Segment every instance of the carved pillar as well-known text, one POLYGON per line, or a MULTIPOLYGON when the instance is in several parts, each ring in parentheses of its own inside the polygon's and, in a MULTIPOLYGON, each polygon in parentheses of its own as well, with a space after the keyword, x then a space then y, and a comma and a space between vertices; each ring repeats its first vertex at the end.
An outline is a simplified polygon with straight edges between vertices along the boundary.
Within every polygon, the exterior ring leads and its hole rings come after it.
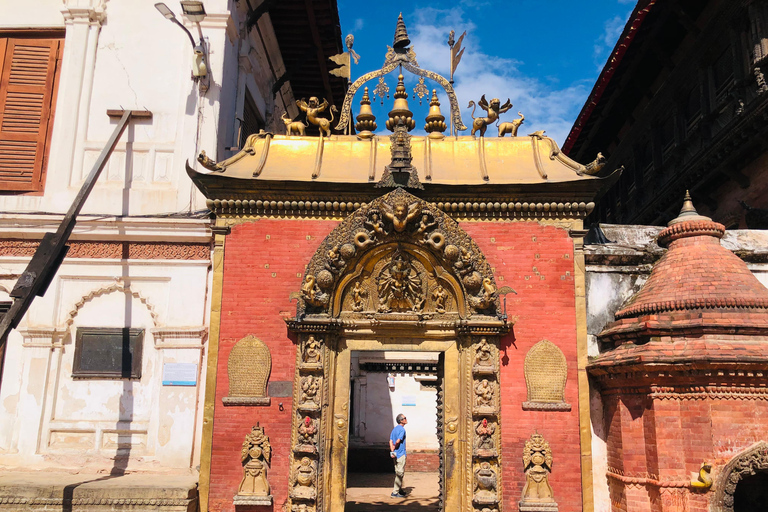
POLYGON ((758 89, 758 93, 762 94, 768 91, 768 86, 762 69, 768 60, 768 2, 764 0, 759 0, 748 4, 748 14, 750 25, 750 32, 751 54, 752 66, 758 89))

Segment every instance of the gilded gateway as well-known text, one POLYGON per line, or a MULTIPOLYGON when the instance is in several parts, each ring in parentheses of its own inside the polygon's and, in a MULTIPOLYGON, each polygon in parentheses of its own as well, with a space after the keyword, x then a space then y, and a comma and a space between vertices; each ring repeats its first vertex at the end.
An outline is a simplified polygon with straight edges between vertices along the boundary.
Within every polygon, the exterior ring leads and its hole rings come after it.
MULTIPOLYGON (((516 510, 526 483, 542 481, 537 469, 515 467, 524 439, 539 431, 551 442, 590 449, 587 382, 583 369, 586 364, 583 263, 581 253, 582 221, 593 207, 592 200, 616 179, 589 176, 590 168, 568 159, 547 136, 484 137, 487 126, 477 128, 479 137, 445 135, 447 116, 455 133, 466 130, 451 82, 419 66, 401 17, 383 66, 351 83, 335 128, 345 135, 304 136, 263 133, 250 137, 241 153, 218 163, 201 154, 202 173, 188 166, 189 175, 204 194, 216 219, 214 310, 208 378, 212 384, 223 379, 216 360, 233 352, 232 342, 243 329, 269 341, 272 348, 271 405, 223 409, 207 399, 201 474, 202 509, 231 510, 238 483, 231 481, 221 428, 249 428, 258 421, 268 425, 275 452, 269 474, 274 510, 341 512, 345 509, 352 423, 351 374, 354 354, 391 353, 435 356, 438 497, 439 510, 474 512, 516 510), (568 365, 563 374, 557 357, 557 388, 541 395, 579 403, 578 414, 547 409, 528 412, 520 405, 527 400, 523 356, 542 338, 553 339, 568 365), (416 123, 409 107, 403 72, 437 83, 447 94, 451 115, 443 116, 434 91, 426 123, 428 136, 410 134, 416 123), (386 78, 396 72, 394 104, 385 123, 392 136, 376 136, 369 89, 365 89, 356 126, 359 136, 351 135, 353 98, 366 81, 377 80, 374 96, 387 95, 386 78), (568 294, 575 299, 557 306, 558 322, 543 317, 541 305, 568 294)), ((557 476, 558 495, 570 497, 559 506, 561 510, 591 509, 591 494, 580 491, 592 482, 588 459, 570 450, 562 459, 583 470, 557 476)), ((333 106, 314 98, 307 105, 307 124, 326 125, 316 117, 333 106)), ((493 100, 486 105, 496 118, 511 107, 493 100)), ((420 99, 429 93, 422 79, 414 91, 420 99)), ((452 57, 452 68, 458 65, 460 38, 452 57)), ((551 369, 547 365, 530 369, 526 375, 551 369)))

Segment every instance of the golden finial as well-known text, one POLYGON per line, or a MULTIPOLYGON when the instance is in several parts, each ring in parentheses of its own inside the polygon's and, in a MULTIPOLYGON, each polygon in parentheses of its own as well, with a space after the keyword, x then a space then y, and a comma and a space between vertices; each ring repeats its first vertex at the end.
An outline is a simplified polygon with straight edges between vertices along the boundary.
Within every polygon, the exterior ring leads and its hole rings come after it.
POLYGON ((696 220, 702 220, 711 221, 711 218, 699 214, 693 204, 689 191, 687 189, 684 198, 684 202, 679 215, 668 223, 669 226, 682 222, 696 220))
POLYGON ((436 89, 433 88, 429 111, 426 120, 425 131, 429 133, 428 137, 432 139, 443 139, 445 136, 443 132, 447 129, 445 118, 442 114, 440 108, 440 103, 436 93, 436 89))
POLYGON ((412 117, 413 113, 410 111, 407 99, 408 97, 404 83, 404 77, 401 73, 398 77, 398 82, 394 96, 395 100, 393 108, 389 113, 389 118, 386 123, 387 130, 394 131, 394 128, 398 123, 401 117, 403 122, 408 132, 415 127, 415 122, 412 117))
POLYGON ((362 139, 370 139, 373 135, 373 131, 377 129, 377 125, 375 121, 375 117, 371 109, 371 103, 368 90, 368 87, 365 87, 363 96, 360 102, 360 113, 356 118, 357 122, 354 127, 358 132, 357 136, 362 139))
POLYGON ((394 39, 393 48, 397 49, 400 48, 407 48, 410 44, 410 40, 408 36, 405 24, 403 18, 402 13, 400 13, 398 19, 394 39))

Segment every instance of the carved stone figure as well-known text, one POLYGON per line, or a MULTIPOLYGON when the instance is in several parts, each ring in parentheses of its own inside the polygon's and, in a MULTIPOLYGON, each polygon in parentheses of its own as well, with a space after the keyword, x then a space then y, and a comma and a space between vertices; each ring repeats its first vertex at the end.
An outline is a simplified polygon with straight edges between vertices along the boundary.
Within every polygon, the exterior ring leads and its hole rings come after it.
POLYGON ((478 409, 494 408, 494 383, 487 379, 483 379, 475 384, 474 393, 475 391, 475 404, 478 409))
POLYGON ((497 476, 495 471, 491 466, 489 462, 483 461, 475 471, 475 485, 473 501, 477 504, 494 504, 498 502, 497 493, 497 476))
POLYGON ((295 485, 293 489, 292 495, 294 498, 305 499, 314 499, 316 495, 316 491, 314 486, 316 473, 315 463, 307 457, 305 457, 296 465, 295 472, 295 485))
POLYGON ((294 134, 294 131, 297 135, 304 136, 305 134, 305 130, 308 125, 305 124, 299 121, 295 121, 291 120, 288 116, 286 112, 283 112, 281 118, 284 123, 286 127, 286 133, 289 137, 294 134))
POLYGON ((495 369, 492 346, 487 341, 486 337, 482 337, 476 349, 473 371, 476 373, 482 373, 493 372, 495 369))
POLYGON ((420 310, 425 300, 422 298, 421 280, 406 254, 398 248, 394 254, 390 263, 385 266, 378 279, 379 311, 384 312, 394 311, 399 312, 420 310))
POLYGON ((264 427, 254 426, 249 434, 246 435, 241 452, 241 461, 243 465, 244 476, 238 489, 238 495, 261 496, 269 496, 270 489, 267 477, 267 466, 269 465, 271 457, 271 448, 268 437, 264 433, 264 427))
POLYGON ((396 232, 403 232, 409 222, 418 216, 421 212, 420 204, 416 202, 408 204, 404 197, 397 197, 392 205, 385 202, 381 204, 384 211, 384 215, 393 225, 396 232))
POLYGON ((446 312, 446 302, 448 295, 447 291, 445 289, 442 285, 438 284, 437 288, 433 291, 432 296, 434 304, 435 309, 438 313, 442 314, 446 312))
POLYGON ((476 107, 474 101, 470 101, 467 108, 473 108, 472 112, 473 124, 471 132, 472 137, 479 129, 480 133, 480 137, 484 137, 487 127, 492 124, 498 119, 500 114, 504 113, 511 109, 512 105, 509 98, 503 106, 498 98, 493 98, 489 104, 483 95, 477 105, 487 112, 489 116, 475 118, 474 113, 476 107))
POLYGON ((321 347, 320 343, 315 339, 314 335, 310 335, 305 343, 304 348, 302 355, 302 359, 304 363, 309 364, 316 364, 320 363, 321 355, 321 347))
POLYGON ((540 434, 535 433, 526 441, 523 453, 523 462, 526 479, 526 483, 523 489, 520 510, 556 510, 557 506, 553 498, 552 489, 548 482, 548 474, 552 471, 553 458, 549 445, 540 434))
POLYGON ((519 127, 523 124, 524 120, 524 116, 521 112, 517 113, 521 117, 510 122, 499 123, 498 127, 498 137, 504 137, 508 132, 513 137, 517 137, 519 127))
POLYGON ((459 275, 463 277, 474 270, 474 264, 472 260, 473 255, 471 251, 465 247, 461 247, 459 255, 457 260, 454 264, 454 267, 459 275))
POLYGON ((333 121, 333 113, 337 111, 335 105, 331 107, 331 119, 329 120, 318 116, 318 114, 325 111, 328 107, 328 102, 324 99, 322 103, 319 103, 318 97, 310 97, 309 102, 308 103, 303 100, 297 100, 297 105, 302 111, 306 112, 307 120, 314 125, 319 127, 321 136, 330 136, 331 132, 331 125, 333 121))
POLYGON ((302 392, 301 396, 300 407, 306 409, 316 409, 319 407, 318 398, 318 393, 320 389, 320 378, 310 375, 301 378, 301 388, 302 392))
POLYGON ((360 281, 357 281, 354 286, 352 293, 352 307, 353 311, 358 312, 362 312, 365 308, 365 298, 367 295, 367 293, 363 287, 361 286, 360 281))
POLYGON ((492 457, 496 455, 495 447, 495 443, 493 438, 496 428, 494 423, 489 423, 486 417, 480 422, 478 422, 475 432, 477 436, 475 439, 475 455, 479 457, 492 457))
POLYGON ((309 416, 305 416, 304 420, 300 424, 297 430, 298 436, 296 452, 315 453, 317 449, 315 443, 315 436, 317 432, 317 426, 316 421, 312 420, 309 416))

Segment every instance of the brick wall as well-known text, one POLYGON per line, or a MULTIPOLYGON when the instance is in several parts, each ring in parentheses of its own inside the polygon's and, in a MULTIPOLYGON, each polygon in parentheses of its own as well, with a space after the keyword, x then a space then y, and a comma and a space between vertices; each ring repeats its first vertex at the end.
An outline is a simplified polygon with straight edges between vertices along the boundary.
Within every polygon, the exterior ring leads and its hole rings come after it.
POLYGON ((225 248, 220 342, 214 423, 209 508, 212 512, 234 511, 233 500, 242 477, 240 450, 245 436, 258 421, 264 427, 272 446, 272 464, 268 474, 274 500, 273 510, 280 511, 287 498, 288 490, 292 403, 291 397, 273 398, 270 407, 223 406, 221 400, 228 392, 227 364, 230 351, 237 341, 249 334, 253 334, 264 342, 270 350, 272 358, 271 381, 293 381, 295 366, 295 344, 289 337, 283 317, 295 316, 295 301, 289 302, 289 293, 299 291, 306 265, 323 239, 338 223, 331 221, 308 221, 264 219, 235 226, 227 237, 225 248), (281 401, 284 411, 278 410, 281 401))
MULTIPOLYGON (((501 388, 503 487, 504 506, 515 511, 525 480, 521 459, 524 442, 537 430, 550 444, 554 457, 554 466, 550 481, 561 512, 574 512, 581 509, 580 448, 578 430, 578 397, 576 377, 576 339, 573 256, 573 244, 565 230, 532 222, 474 222, 461 225, 477 242, 495 271, 498 286, 511 285, 519 294, 507 296, 508 316, 518 318, 513 333, 502 340, 501 388), (566 400, 573 406, 570 412, 522 411, 522 404, 527 397, 522 363, 528 350, 541 339, 548 339, 564 352, 568 365, 566 400)), ((240 450, 244 437, 258 421, 265 428, 273 446, 273 459, 269 474, 274 500, 273 511, 281 510, 287 498, 288 489, 292 398, 273 398, 269 407, 224 407, 220 401, 228 390, 227 361, 233 344, 250 333, 264 341, 271 351, 273 364, 270 381, 293 381, 296 349, 281 318, 295 314, 295 303, 289 303, 289 294, 300 289, 304 267, 322 240, 338 223, 330 221, 269 219, 238 225, 227 238, 225 249, 221 329, 214 422, 211 484, 209 501, 212 512, 234 511, 232 501, 242 476, 240 450), (278 402, 282 402, 284 410, 279 412, 278 402)), ((410 470, 431 464, 426 457, 422 464, 409 459, 410 470)))
POLYGON ((474 222, 461 225, 481 248, 494 271, 498 287, 508 285, 518 293, 507 295, 507 315, 518 318, 512 332, 501 341, 501 406, 503 497, 505 510, 516 510, 525 482, 522 463, 523 448, 526 440, 537 430, 549 443, 554 456, 553 470, 549 480, 561 512, 581 511, 581 480, 578 408, 575 297, 573 255, 573 243, 566 230, 533 222, 486 223, 474 222), (548 339, 563 351, 569 367, 565 398, 572 408, 569 412, 524 411, 521 404, 528 398, 523 370, 524 359, 529 349, 543 339, 548 339))

